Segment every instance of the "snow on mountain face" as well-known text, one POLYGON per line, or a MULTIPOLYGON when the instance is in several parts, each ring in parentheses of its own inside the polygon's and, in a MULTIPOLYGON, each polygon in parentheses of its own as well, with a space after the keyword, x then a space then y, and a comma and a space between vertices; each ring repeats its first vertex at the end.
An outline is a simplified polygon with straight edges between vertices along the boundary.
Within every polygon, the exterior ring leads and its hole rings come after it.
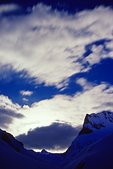
POLYGON ((75 156, 79 153, 85 148, 86 148, 90 145, 104 138, 113 133, 113 113, 108 111, 105 111, 95 114, 94 113, 89 115, 87 114, 84 121, 83 127, 78 136, 72 143, 72 144, 69 148, 66 153, 67 155, 67 157, 75 158, 75 156))
POLYGON ((84 121, 83 128, 80 133, 81 134, 87 134, 93 131, 104 128, 108 127, 106 128, 113 126, 113 113, 108 111, 103 111, 103 112, 96 114, 92 113, 94 114, 89 115, 87 114, 84 121))
POLYGON ((65 165, 65 169, 113 169, 113 145, 112 147, 113 139, 113 134, 110 135, 95 143, 91 145, 86 149, 81 151, 81 153, 75 158, 71 160, 70 159, 70 163, 66 166, 65 165))

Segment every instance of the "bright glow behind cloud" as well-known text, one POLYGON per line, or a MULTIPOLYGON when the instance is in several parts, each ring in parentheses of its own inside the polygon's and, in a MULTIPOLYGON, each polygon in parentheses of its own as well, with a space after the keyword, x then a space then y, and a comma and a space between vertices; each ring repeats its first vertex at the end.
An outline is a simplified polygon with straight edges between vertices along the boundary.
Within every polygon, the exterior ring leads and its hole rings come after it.
POLYGON ((73 96, 59 95, 54 96, 52 99, 45 100, 38 102, 34 103, 31 107, 27 106, 27 105, 20 109, 20 112, 25 116, 22 120, 15 119, 11 125, 9 126, 9 130, 16 135, 26 132, 31 128, 35 128, 38 126, 44 126, 49 125, 54 122, 60 120, 58 121, 63 121, 67 123, 69 123, 74 126, 78 126, 82 124, 86 113, 92 113, 99 112, 105 110, 109 110, 113 111, 113 103, 112 105, 113 97, 113 86, 110 86, 104 83, 99 85, 91 85, 93 86, 89 88, 89 84, 88 82, 88 87, 84 89, 84 91, 73 96))

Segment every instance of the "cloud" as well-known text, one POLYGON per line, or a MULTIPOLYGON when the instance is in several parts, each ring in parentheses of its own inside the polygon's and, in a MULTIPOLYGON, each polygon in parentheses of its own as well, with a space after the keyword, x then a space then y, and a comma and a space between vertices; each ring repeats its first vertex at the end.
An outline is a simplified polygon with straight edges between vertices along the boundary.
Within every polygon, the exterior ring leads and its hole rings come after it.
POLYGON ((90 82, 89 82, 84 78, 80 78, 76 80, 76 83, 80 85, 83 89, 84 90, 86 90, 91 89, 94 84, 90 82))
POLYGON ((0 96, 0 127, 4 128, 5 129, 9 128, 10 124, 14 122, 12 121, 16 118, 17 119, 22 119, 24 116, 20 113, 19 112, 20 106, 18 104, 14 104, 7 96, 1 95, 0 96))
POLYGON ((31 91, 27 90, 24 90, 20 91, 20 94, 23 96, 30 96, 34 93, 31 91))
POLYGON ((3 129, 8 129, 9 125, 13 122, 14 118, 20 119, 24 117, 23 115, 19 113, 17 114, 13 111, 9 109, 5 109, 0 107, 0 127, 5 128, 3 129))
POLYGON ((22 99, 24 102, 28 102, 30 100, 26 98, 22 98, 22 99))
POLYGON ((0 15, 9 13, 14 12, 18 10, 20 10, 20 6, 19 6, 15 4, 2 4, 4 5, 0 5, 0 15))
MULTIPOLYGON (((93 64, 98 63, 103 59, 107 57, 113 58, 112 55, 112 49, 108 51, 104 56, 102 51, 103 47, 94 47, 99 49, 92 50, 92 55, 88 56, 84 59, 84 54, 86 51, 86 45, 99 40, 104 39, 112 39, 113 24, 112 23, 113 10, 109 8, 101 7, 96 8, 93 10, 87 10, 72 15, 68 15, 67 13, 55 11, 52 11, 51 8, 40 4, 34 7, 32 11, 29 15, 15 17, 14 16, 12 20, 10 17, 2 17, 0 21, 1 28, 0 31, 0 65, 11 65, 15 71, 20 71, 25 70, 28 76, 35 78, 36 82, 39 83, 43 82, 47 85, 55 85, 59 87, 65 86, 68 78, 74 74, 82 72, 87 71, 91 68, 93 64), (13 24, 13 29, 11 28, 13 24)), ((112 42, 111 40, 107 45, 112 42)))
POLYGON ((7 97, 9 96, 0 95, 0 106, 4 107, 5 109, 7 106, 7 109, 15 110, 19 110, 21 107, 19 104, 11 102, 13 101, 7 97))
POLYGON ((68 124, 64 123, 54 123, 48 126, 42 127, 39 128, 39 127, 32 130, 29 130, 27 134, 23 134, 16 137, 18 140, 23 142, 27 148, 40 149, 48 149, 48 150, 52 149, 57 150, 66 149, 71 143, 78 133, 78 132, 80 129, 79 128, 75 128, 72 126, 68 124))
POLYGON ((102 59, 111 58, 113 59, 113 51, 112 44, 113 46, 113 41, 109 41, 111 42, 106 42, 108 43, 101 45, 103 44, 99 45, 92 45, 92 47, 91 52, 92 50, 91 54, 88 55, 85 60, 87 61, 85 62, 88 62, 90 66, 95 64, 99 63, 102 59))

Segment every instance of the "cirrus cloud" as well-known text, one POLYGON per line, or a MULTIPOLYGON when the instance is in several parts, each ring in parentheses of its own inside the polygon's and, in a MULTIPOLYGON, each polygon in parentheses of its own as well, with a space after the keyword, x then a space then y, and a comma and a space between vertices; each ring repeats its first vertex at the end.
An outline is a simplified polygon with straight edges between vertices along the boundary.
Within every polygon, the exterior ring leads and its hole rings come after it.
POLYGON ((0 127, 5 128, 3 129, 8 129, 10 125, 11 124, 12 124, 14 119, 18 119, 18 120, 23 118, 24 117, 20 112, 19 114, 19 109, 22 107, 20 106, 19 105, 12 102, 7 96, 1 95, 0 96, 0 127))
POLYGON ((15 71, 20 71, 25 70, 30 77, 34 77, 37 83, 43 82, 47 85, 55 85, 59 87, 65 86, 67 80, 71 75, 89 70, 93 64, 98 63, 103 59, 107 57, 113 58, 112 53, 113 53, 112 48, 106 53, 102 52, 103 45, 100 47, 96 46, 96 47, 92 49, 92 53, 85 58, 84 59, 84 54, 86 51, 86 45, 99 40, 104 39, 108 39, 111 41, 106 44, 108 46, 112 46, 112 36, 113 28, 112 21, 113 11, 111 8, 99 7, 92 10, 85 10, 74 15, 69 15, 64 12, 52 11, 50 7, 48 7, 40 4, 34 7, 29 15, 14 17, 11 21, 11 17, 2 17, 0 21, 1 28, 0 33, 1 38, 0 41, 0 65, 11 65, 15 71))
POLYGON ((20 6, 19 6, 15 4, 4 4, 0 5, 0 16, 3 14, 8 14, 6 13, 14 12, 18 10, 20 10, 20 6))
POLYGON ((30 96, 34 93, 31 91, 27 90, 24 90, 20 91, 20 94, 23 96, 30 96))

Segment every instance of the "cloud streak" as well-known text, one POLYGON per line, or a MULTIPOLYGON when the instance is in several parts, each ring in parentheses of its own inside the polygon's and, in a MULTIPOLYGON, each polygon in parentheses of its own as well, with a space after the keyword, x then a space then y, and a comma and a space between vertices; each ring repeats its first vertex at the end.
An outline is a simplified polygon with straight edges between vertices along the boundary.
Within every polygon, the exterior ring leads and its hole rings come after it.
POLYGON ((14 104, 7 96, 1 95, 0 96, 0 127, 5 128, 3 129, 8 129, 11 123, 12 125, 13 121, 13 120, 18 119, 18 120, 23 118, 25 116, 23 115, 20 113, 19 114, 19 109, 21 108, 18 104, 14 104))
POLYGON ((11 20, 11 18, 3 17, 0 22, 1 27, 0 34, 1 37, 0 42, 0 64, 4 65, 8 64, 12 66, 15 71, 20 71, 25 70, 28 76, 35 78, 36 82, 39 83, 43 82, 47 85, 55 85, 58 87, 65 86, 68 78, 74 74, 82 72, 87 71, 96 63, 98 63, 103 59, 108 57, 113 58, 113 50, 109 47, 112 46, 112 41, 106 44, 110 49, 104 56, 102 50, 103 46, 97 46, 93 47, 92 53, 84 59, 84 54, 86 50, 85 46, 95 41, 103 39, 112 39, 112 33, 113 29, 112 20, 113 13, 112 9, 103 7, 96 8, 93 10, 88 10, 78 13, 74 15, 68 15, 67 13, 55 11, 52 11, 51 8, 40 4, 33 8, 32 12, 28 15, 15 17, 11 20), (11 28, 13 24, 13 29, 11 28))
POLYGON ((27 90, 24 90, 20 91, 20 94, 23 96, 30 96, 34 93, 31 91, 27 90))
POLYGON ((4 5, 0 5, 0 16, 4 14, 6 14, 17 11, 18 10, 20 10, 20 7, 18 5, 14 4, 2 4, 4 5))

